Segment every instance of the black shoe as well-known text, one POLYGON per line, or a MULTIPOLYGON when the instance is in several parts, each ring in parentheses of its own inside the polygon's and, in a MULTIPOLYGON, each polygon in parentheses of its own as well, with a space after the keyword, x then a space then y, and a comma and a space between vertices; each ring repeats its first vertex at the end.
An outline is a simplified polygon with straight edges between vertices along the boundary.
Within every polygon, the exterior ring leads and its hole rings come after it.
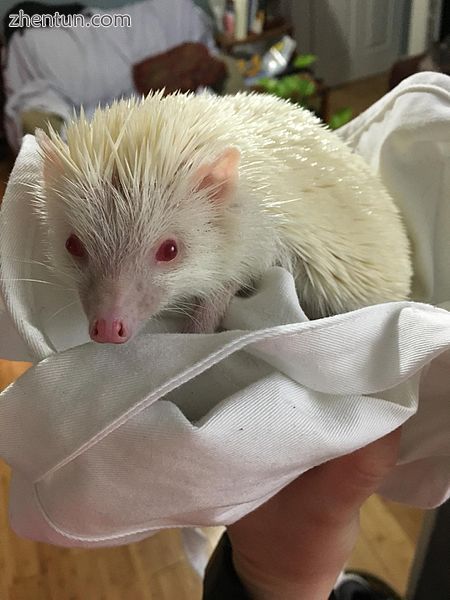
POLYGON ((397 593, 392 590, 389 586, 374 576, 362 571, 347 571, 340 578, 334 590, 334 600, 401 600, 397 593))

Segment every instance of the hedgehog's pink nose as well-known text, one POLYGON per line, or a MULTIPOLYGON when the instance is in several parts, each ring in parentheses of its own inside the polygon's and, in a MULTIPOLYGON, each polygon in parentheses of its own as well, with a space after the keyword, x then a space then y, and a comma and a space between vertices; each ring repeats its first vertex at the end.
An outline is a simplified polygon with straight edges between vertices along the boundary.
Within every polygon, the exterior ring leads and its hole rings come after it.
POLYGON ((126 326, 124 321, 119 319, 110 318, 100 318, 95 320, 90 327, 90 336, 93 341, 100 343, 111 343, 118 344, 126 342, 130 337, 130 329, 126 326))

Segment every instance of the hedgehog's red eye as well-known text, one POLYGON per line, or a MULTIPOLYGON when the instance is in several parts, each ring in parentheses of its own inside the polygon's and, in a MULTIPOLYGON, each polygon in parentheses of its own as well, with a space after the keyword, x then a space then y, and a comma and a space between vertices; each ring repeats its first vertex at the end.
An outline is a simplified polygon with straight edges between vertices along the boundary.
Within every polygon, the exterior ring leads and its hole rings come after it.
POLYGON ((177 243, 173 240, 165 240, 160 246, 156 253, 156 260, 159 262, 168 262, 174 260, 178 253, 177 243))
POLYGON ((85 257, 86 252, 84 246, 80 240, 75 234, 71 234, 66 241, 65 246, 68 252, 74 257, 81 258, 85 257))

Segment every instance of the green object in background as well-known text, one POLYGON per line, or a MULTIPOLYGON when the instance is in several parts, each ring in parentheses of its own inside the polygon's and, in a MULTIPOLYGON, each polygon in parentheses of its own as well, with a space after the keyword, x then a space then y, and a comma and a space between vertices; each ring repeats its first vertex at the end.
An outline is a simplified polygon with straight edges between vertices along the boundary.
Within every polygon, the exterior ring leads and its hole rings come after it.
POLYGON ((285 99, 289 99, 302 105, 305 105, 306 99, 314 94, 316 90, 316 85, 310 78, 302 76, 301 74, 294 74, 292 75, 287 75, 279 79, 269 78, 268 77, 262 78, 258 81, 258 86, 261 87, 264 91, 285 99))
POLYGON ((300 55, 295 58, 292 64, 295 68, 302 69, 306 68, 310 66, 315 62, 316 62, 317 58, 315 55, 311 54, 303 54, 305 55, 300 55))
MULTIPOLYGON (((289 100, 315 112, 311 102, 311 98, 316 93, 317 87, 315 82, 308 73, 302 73, 301 71, 310 67, 318 58, 312 54, 298 55, 292 62, 293 67, 300 70, 300 72, 292 74, 276 79, 277 78, 264 77, 258 80, 257 84, 260 89, 267 93, 275 95, 281 98, 289 100)), ((352 116, 352 108, 346 107, 335 112, 329 119, 328 124, 331 129, 337 129, 351 120, 352 116)))
POLYGON ((289 80, 288 85, 301 96, 305 98, 313 95, 316 91, 316 84, 312 80, 294 75, 288 76, 289 80))
POLYGON ((339 110, 334 113, 331 117, 328 124, 331 129, 337 129, 350 121, 352 117, 352 109, 348 107, 339 110))

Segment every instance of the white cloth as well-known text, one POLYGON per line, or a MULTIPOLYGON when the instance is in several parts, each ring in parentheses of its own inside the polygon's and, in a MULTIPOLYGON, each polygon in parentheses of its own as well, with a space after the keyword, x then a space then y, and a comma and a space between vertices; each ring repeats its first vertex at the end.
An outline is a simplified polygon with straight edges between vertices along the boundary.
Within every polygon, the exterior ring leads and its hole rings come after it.
POLYGON ((201 42, 214 49, 212 30, 205 13, 190 0, 144 0, 138 3, 106 11, 96 8, 86 9, 88 13, 130 15, 131 27, 112 27, 106 28, 78 27, 46 29, 28 29, 22 35, 14 34, 8 47, 4 76, 6 92, 5 123, 8 140, 13 148, 18 149, 22 138, 21 115, 25 110, 37 110, 58 115, 66 120, 71 116, 73 110, 83 105, 86 113, 90 114, 99 103, 103 104, 120 97, 128 97, 135 93, 132 77, 132 66, 148 57, 159 54, 186 41, 201 42))
MULTIPOLYGON (((174 323, 151 325, 126 346, 99 346, 88 341, 85 321, 73 291, 58 287, 57 274, 29 260, 43 260, 42 240, 30 202, 29 186, 41 169, 33 136, 26 137, 11 177, 0 214, 0 251, 6 311, 0 319, 0 331, 9 331, 0 340, 0 355, 32 359, 37 364, 0 396, 0 454, 12 467, 10 510, 12 527, 24 537, 70 546, 112 545, 133 541, 165 527, 228 524, 245 515, 307 469, 365 445, 405 423, 398 465, 382 488, 387 497, 426 507, 438 506, 450 493, 450 311, 415 302, 388 303, 308 323, 299 305, 292 277, 277 267, 266 274, 255 297, 234 300, 225 318, 225 332, 211 335, 168 334, 174 323), (21 278, 44 279, 55 285, 16 281, 21 278)), ((409 79, 342 132, 381 172, 397 196, 413 235, 416 264, 415 288, 427 302, 444 305, 450 300, 450 264, 449 257, 450 91, 449 78, 428 73, 409 79)))

